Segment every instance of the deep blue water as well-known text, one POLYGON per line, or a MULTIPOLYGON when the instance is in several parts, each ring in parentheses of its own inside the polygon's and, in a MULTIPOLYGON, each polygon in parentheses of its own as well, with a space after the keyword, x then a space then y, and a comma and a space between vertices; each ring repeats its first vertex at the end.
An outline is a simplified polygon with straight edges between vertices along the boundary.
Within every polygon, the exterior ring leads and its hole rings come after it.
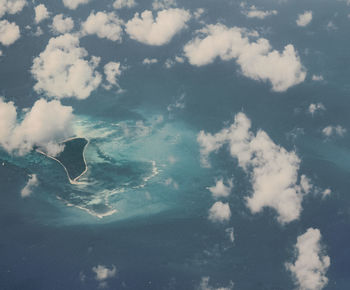
MULTIPOLYGON (((190 22, 189 27, 163 47, 152 47, 138 43, 125 36, 121 44, 91 36, 81 39, 81 45, 92 55, 101 56, 100 71, 108 61, 119 61, 129 67, 120 78, 120 84, 124 91, 98 89, 86 100, 63 100, 64 104, 73 106, 76 117, 76 132, 91 140, 85 153, 89 170, 82 180, 86 184, 71 185, 63 169, 57 162, 35 152, 19 158, 0 151, 0 289, 98 289, 98 284, 91 269, 98 264, 117 267, 117 275, 107 281, 110 289, 195 289, 203 277, 208 276, 213 287, 226 286, 232 280, 236 289, 278 290, 294 289, 293 281, 283 264, 293 258, 293 248, 297 237, 311 227, 319 228, 331 265, 327 273, 329 282, 325 289, 348 289, 350 261, 350 204, 349 185, 350 164, 349 133, 342 138, 325 140, 320 130, 330 124, 340 124, 350 131, 349 94, 350 58, 349 51, 350 7, 341 1, 323 0, 278 2, 270 0, 258 1, 259 6, 280 11, 278 15, 264 20, 248 20, 239 11, 239 1, 183 1, 177 4, 190 9, 201 7, 208 9, 202 19, 207 23, 221 22, 229 26, 240 26, 259 30, 277 50, 290 43, 296 47, 308 72, 306 81, 282 93, 272 92, 269 84, 257 82, 241 75, 234 61, 215 61, 212 65, 196 68, 184 63, 167 70, 163 64, 166 59, 180 53, 184 44, 192 38, 194 30, 202 25, 190 22), (301 218, 283 227, 276 220, 276 213, 269 208, 254 216, 246 206, 244 198, 252 192, 249 179, 224 148, 212 157, 212 169, 202 168, 199 161, 199 150, 196 138, 200 130, 216 133, 241 110, 251 119, 254 131, 261 128, 277 143, 289 150, 295 149, 302 161, 300 174, 307 174, 318 188, 332 188, 332 195, 324 199, 314 194, 304 197, 301 218), (214 201, 206 187, 212 186, 216 176, 234 177, 234 191, 228 198, 232 214, 230 221, 224 225, 208 222, 208 210, 214 201), (313 10, 314 17, 311 25, 303 29, 294 26, 296 15, 307 8, 313 10), (28 199, 21 198, 20 192, 27 182, 29 173, 38 175, 39 185, 28 199), (322 102, 328 110, 313 117, 305 113, 310 103, 322 102), (186 107, 169 115, 167 108, 183 94, 186 107), (145 57, 158 57, 159 63, 149 67, 140 64, 145 57), (235 243, 231 243, 224 229, 234 227, 235 243), (301 127, 304 133, 292 140, 288 134, 301 127), (316 82, 311 80, 312 74, 322 74, 326 81, 316 82), (116 210, 115 214, 99 219, 94 215, 116 210), (330 20, 338 27, 330 32, 325 28, 330 20), (171 163, 170 156, 177 161, 171 163)), ((32 90, 34 83, 29 71, 33 58, 43 50, 51 36, 47 22, 41 25, 45 35, 35 38, 24 27, 32 23, 33 13, 31 3, 18 15, 4 17, 17 22, 22 31, 21 39, 8 48, 1 47, 4 56, 0 57, 0 94, 20 108, 32 106, 39 96, 32 90)), ((42 1, 51 12, 69 14, 77 21, 84 20, 91 10, 106 10, 110 1, 96 0, 69 13, 59 1, 42 1)), ((131 18, 134 12, 150 8, 150 1, 140 1, 134 11, 123 10, 118 14, 125 20, 131 18)))

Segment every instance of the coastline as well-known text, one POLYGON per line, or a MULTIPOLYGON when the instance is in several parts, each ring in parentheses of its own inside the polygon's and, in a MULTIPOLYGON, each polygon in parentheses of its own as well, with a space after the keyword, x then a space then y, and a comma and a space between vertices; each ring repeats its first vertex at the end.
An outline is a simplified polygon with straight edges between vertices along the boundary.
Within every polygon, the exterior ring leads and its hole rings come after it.
POLYGON ((68 170, 66 168, 62 162, 56 158, 38 149, 36 149, 37 152, 43 155, 54 160, 60 164, 64 169, 70 183, 76 185, 83 184, 83 183, 78 181, 78 179, 82 177, 88 170, 88 167, 85 156, 85 151, 90 142, 90 140, 85 137, 80 137, 79 136, 75 137, 69 138, 61 142, 61 143, 65 143, 65 142, 77 139, 83 139, 87 140, 87 144, 85 145, 82 153, 85 166, 85 169, 80 175, 73 179, 70 178, 68 170))

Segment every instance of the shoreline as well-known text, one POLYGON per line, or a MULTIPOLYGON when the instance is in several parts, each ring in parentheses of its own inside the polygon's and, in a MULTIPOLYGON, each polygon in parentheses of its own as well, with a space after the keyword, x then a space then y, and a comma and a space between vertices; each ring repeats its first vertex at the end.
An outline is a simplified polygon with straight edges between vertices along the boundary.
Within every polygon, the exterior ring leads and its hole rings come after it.
POLYGON ((90 140, 89 139, 85 137, 78 137, 80 136, 69 138, 59 143, 62 143, 76 139, 83 139, 87 140, 87 144, 85 145, 82 153, 85 166, 85 169, 80 175, 73 179, 70 178, 68 170, 66 168, 62 162, 56 158, 38 149, 36 149, 37 152, 45 156, 54 160, 60 164, 64 169, 70 183, 76 185, 83 184, 83 183, 78 181, 78 179, 82 177, 88 170, 88 167, 85 156, 85 151, 90 142, 90 140))

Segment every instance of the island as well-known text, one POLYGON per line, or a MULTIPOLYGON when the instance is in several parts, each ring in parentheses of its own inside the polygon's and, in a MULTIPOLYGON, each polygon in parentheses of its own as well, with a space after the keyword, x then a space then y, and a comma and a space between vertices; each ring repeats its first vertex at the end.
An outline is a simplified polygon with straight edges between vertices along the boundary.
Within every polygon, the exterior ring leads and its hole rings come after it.
POLYGON ((79 137, 75 137, 64 141, 59 144, 64 146, 63 151, 56 156, 51 156, 39 150, 36 150, 40 153, 43 154, 52 159, 58 162, 65 170, 67 174, 69 180, 72 184, 76 183, 81 176, 85 174, 88 168, 87 165, 84 154, 86 147, 89 142, 86 138, 79 137))

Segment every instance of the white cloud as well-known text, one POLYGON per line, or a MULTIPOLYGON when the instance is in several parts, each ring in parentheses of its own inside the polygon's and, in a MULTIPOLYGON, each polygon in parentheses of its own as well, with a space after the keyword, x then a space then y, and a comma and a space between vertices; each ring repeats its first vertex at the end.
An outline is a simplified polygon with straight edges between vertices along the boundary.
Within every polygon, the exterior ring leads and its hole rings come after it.
POLYGON ((50 16, 50 14, 44 4, 40 4, 35 7, 35 21, 37 24, 46 19, 50 16))
POLYGON ((36 174, 33 174, 29 176, 29 179, 27 183, 23 189, 21 191, 21 197, 25 198, 26 197, 30 196, 32 192, 33 188, 35 188, 39 183, 36 174))
POLYGON ((87 4, 90 0, 63 0, 63 2, 64 6, 72 10, 75 10, 78 6, 83 4, 87 4))
POLYGON ((104 67, 104 71, 108 84, 105 89, 109 89, 113 86, 118 85, 117 80, 117 79, 121 74, 121 67, 119 62, 108 62, 104 67))
POLYGON ((112 12, 108 13, 102 12, 98 12, 95 14, 92 12, 86 20, 86 21, 82 23, 82 34, 95 34, 101 38, 106 38, 113 41, 121 41, 123 29, 122 28, 123 21, 117 17, 115 13, 112 12))
POLYGON ((111 269, 103 265, 99 265, 94 267, 93 266, 92 271, 96 274, 95 279, 100 282, 99 286, 102 288, 107 287, 106 280, 112 278, 116 276, 117 272, 115 265, 112 265, 111 269))
POLYGON ((301 204, 306 188, 298 183, 298 173, 300 161, 295 152, 289 152, 281 146, 275 144, 265 132, 260 130, 255 134, 250 130, 251 126, 250 120, 242 113, 238 113, 235 117, 235 122, 229 127, 223 129, 214 135, 201 131, 196 139, 200 145, 201 159, 203 166, 209 166, 208 158, 211 152, 215 152, 228 143, 231 156, 238 159, 238 164, 250 175, 252 184, 253 194, 246 198, 247 205, 253 214, 261 211, 266 207, 270 207, 276 210, 278 214, 278 221, 283 224, 298 219, 302 209, 301 204))
POLYGON ((227 185, 224 184, 224 182, 223 178, 217 180, 215 186, 209 187, 208 188, 208 189, 212 194, 214 198, 224 197, 228 197, 231 192, 231 191, 233 188, 233 182, 232 180, 228 180, 227 183, 227 185))
POLYGON ((11 14, 15 14, 21 12, 23 8, 27 3, 26 0, 0 0, 0 18, 6 14, 6 13, 11 14))
POLYGON ((42 35, 43 35, 43 33, 42 29, 38 26, 35 32, 34 31, 34 36, 38 37, 42 35))
POLYGON ((209 210, 209 220, 213 221, 214 222, 224 222, 229 220, 231 216, 231 211, 228 203, 224 203, 220 201, 216 202, 215 202, 211 208, 209 210))
POLYGON ((154 0, 152 4, 152 8, 155 10, 158 10, 167 9, 171 7, 176 7, 176 1, 174 0, 154 0))
POLYGON ((95 69, 99 62, 99 58, 92 56, 90 61, 84 59, 89 55, 84 48, 79 47, 79 38, 70 34, 66 34, 51 39, 43 52, 39 56, 34 59, 31 71, 37 82, 34 87, 35 91, 45 93, 50 97, 64 98, 67 97, 75 97, 79 99, 85 99, 98 87, 101 81, 101 75, 95 69))
POLYGON ((165 10, 159 11, 156 18, 154 19, 152 12, 148 10, 146 10, 140 14, 136 13, 133 18, 126 23, 126 31, 131 38, 145 44, 150 45, 155 45, 159 46, 167 43, 179 32, 186 27, 186 22, 190 19, 191 15, 188 11, 183 9, 172 8, 165 10))
POLYGON ((249 18, 254 18, 263 19, 269 16, 273 15, 277 15, 277 11, 275 10, 267 10, 267 11, 256 9, 258 8, 254 5, 251 6, 247 8, 246 8, 244 4, 243 8, 245 9, 241 12, 249 18))
POLYGON ((303 13, 298 15, 298 17, 296 21, 297 25, 303 27, 307 26, 311 21, 313 16, 312 11, 306 11, 303 13))
POLYGON ((304 81, 306 74, 305 69, 302 65, 293 45, 287 45, 281 53, 276 50, 273 50, 268 40, 259 37, 256 31, 251 32, 237 27, 228 28, 220 23, 215 25, 208 25, 197 32, 198 36, 184 46, 185 55, 191 64, 197 66, 202 66, 212 63, 218 57, 225 61, 235 59, 241 70, 244 75, 255 80, 266 81, 270 82, 274 91, 281 92, 304 81), (258 38, 254 41, 250 40, 253 38, 258 38))
POLYGON ((17 23, 10 23, 10 22, 6 20, 2 20, 1 22, 0 20, 0 43, 4 45, 4 46, 8 46, 12 44, 20 38, 20 32, 19 27, 15 24, 17 23))
POLYGON ((297 258, 293 265, 292 263, 286 263, 286 268, 292 273, 299 290, 321 290, 328 284, 328 278, 326 277, 326 273, 330 265, 330 258, 324 252, 320 244, 321 238, 321 234, 318 229, 310 228, 305 233, 297 238, 297 242, 295 246, 297 254, 297 258))
POLYGON ((116 0, 113 4, 113 6, 115 9, 130 8, 134 7, 136 4, 135 0, 116 0))
POLYGON ((324 198, 328 196, 332 193, 331 190, 332 189, 327 188, 329 189, 325 189, 322 193, 322 197, 324 198))
POLYGON ((72 18, 70 17, 64 17, 64 15, 62 14, 57 14, 53 19, 52 25, 52 29, 55 34, 64 34, 70 32, 74 27, 74 22, 72 18))
POLYGON ((158 62, 158 59, 154 58, 150 59, 151 58, 145 58, 142 63, 142 64, 147 65, 154 64, 158 62))
POLYGON ((312 80, 315 81, 323 81, 324 79, 322 75, 312 75, 312 80))
POLYGON ((330 125, 330 126, 325 127, 322 131, 322 132, 325 136, 330 137, 334 135, 343 136, 344 136, 347 131, 346 129, 339 125, 333 126, 330 125))
POLYGON ((31 151, 34 147, 38 147, 50 155, 55 157, 63 148, 58 143, 72 134, 71 130, 73 117, 72 107, 66 106, 62 106, 59 101, 55 100, 49 102, 43 99, 36 101, 31 110, 26 113, 20 122, 17 121, 17 112, 13 102, 5 102, 0 98, 0 144, 7 152, 23 155, 31 151))
POLYGON ((193 14, 194 18, 198 20, 200 17, 201 19, 201 16, 205 13, 205 9, 201 8, 197 8, 194 12, 193 14))
POLYGON ((199 290, 230 290, 234 289, 234 284, 231 280, 228 285, 224 287, 214 287, 209 285, 210 279, 209 277, 202 277, 201 281, 198 287, 196 288, 199 290))
POLYGON ((311 103, 309 106, 308 110, 311 115, 313 115, 318 112, 320 111, 324 111, 326 110, 325 106, 321 103, 311 103))

